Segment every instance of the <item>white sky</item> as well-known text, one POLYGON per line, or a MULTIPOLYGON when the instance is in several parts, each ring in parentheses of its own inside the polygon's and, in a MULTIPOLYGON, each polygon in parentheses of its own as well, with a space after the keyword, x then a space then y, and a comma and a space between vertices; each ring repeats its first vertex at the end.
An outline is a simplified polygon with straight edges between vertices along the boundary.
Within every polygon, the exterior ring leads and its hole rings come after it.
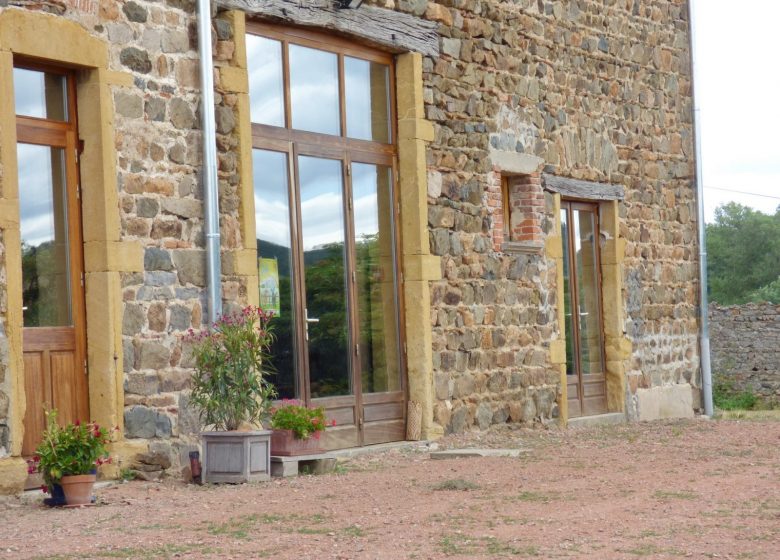
POLYGON ((777 25, 780 20, 780 2, 772 0, 697 0, 695 18, 697 40, 696 92, 701 112, 705 217, 708 222, 713 221, 714 209, 721 203, 735 201, 773 215, 780 202, 780 50, 777 25), (764 195, 754 196, 719 190, 728 189, 764 195))

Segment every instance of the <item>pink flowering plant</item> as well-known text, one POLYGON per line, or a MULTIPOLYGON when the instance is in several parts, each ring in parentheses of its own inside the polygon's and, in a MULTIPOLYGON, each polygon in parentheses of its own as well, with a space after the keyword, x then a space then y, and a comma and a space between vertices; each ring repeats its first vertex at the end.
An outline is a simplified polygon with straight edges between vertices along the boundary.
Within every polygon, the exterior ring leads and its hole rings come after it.
POLYGON ((111 440, 112 435, 118 428, 107 429, 93 422, 87 423, 78 422, 60 426, 57 421, 57 410, 46 411, 47 426, 28 471, 41 473, 48 488, 59 483, 63 476, 89 474, 102 464, 111 462, 107 447, 111 440))
POLYGON ((257 424, 267 416, 271 400, 275 395, 275 389, 268 379, 271 373, 268 350, 273 340, 270 324, 273 314, 258 307, 248 306, 239 311, 224 315, 210 329, 197 332, 191 329, 187 337, 193 344, 193 354, 196 372, 193 376, 191 402, 200 410, 201 418, 205 425, 213 425, 215 430, 228 431, 237 430, 242 423, 257 424))
MULTIPOLYGON (((271 428, 282 430, 292 430, 296 438, 305 440, 311 437, 319 438, 321 433, 326 427, 325 411, 323 407, 311 408, 296 400, 284 399, 271 409, 271 428)), ((331 421, 330 425, 335 427, 335 421, 331 421)))

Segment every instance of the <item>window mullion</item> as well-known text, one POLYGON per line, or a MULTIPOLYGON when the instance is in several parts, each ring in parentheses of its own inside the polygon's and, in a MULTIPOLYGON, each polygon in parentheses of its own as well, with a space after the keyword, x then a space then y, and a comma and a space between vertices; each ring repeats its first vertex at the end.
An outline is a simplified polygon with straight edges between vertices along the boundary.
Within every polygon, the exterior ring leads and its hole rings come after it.
POLYGON ((346 121, 345 83, 344 68, 344 55, 340 52, 338 55, 338 68, 339 90, 340 129, 342 138, 347 136, 346 121))

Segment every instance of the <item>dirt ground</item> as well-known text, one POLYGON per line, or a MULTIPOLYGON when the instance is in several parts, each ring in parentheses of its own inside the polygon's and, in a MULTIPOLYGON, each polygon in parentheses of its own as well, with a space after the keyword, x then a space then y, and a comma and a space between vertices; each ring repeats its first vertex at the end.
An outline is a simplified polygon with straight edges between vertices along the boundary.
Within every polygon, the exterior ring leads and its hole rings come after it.
POLYGON ((527 449, 520 457, 431 460, 427 448, 397 450, 354 458, 340 464, 335 473, 251 485, 199 487, 178 482, 117 484, 98 491, 99 506, 66 510, 45 508, 28 497, 0 502, 0 558, 178 558, 379 559, 497 558, 514 557, 607 559, 614 558, 687 558, 780 559, 780 422, 769 420, 691 420, 568 430, 503 428, 446 438, 438 443, 439 448, 477 446, 527 449))

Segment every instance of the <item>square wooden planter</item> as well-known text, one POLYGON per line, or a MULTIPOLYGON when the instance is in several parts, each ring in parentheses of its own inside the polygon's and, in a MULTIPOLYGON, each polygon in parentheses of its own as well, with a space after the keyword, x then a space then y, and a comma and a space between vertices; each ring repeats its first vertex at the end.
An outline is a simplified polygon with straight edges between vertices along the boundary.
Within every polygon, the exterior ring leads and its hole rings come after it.
POLYGON ((311 437, 305 440, 296 439, 293 430, 287 430, 273 429, 271 439, 271 452, 273 456, 284 456, 315 455, 323 452, 319 438, 311 437))
POLYGON ((201 437, 203 457, 202 463, 203 467, 202 477, 204 482, 213 483, 239 483, 263 481, 270 480, 270 446, 271 430, 266 430, 242 432, 235 431, 225 432, 202 432, 201 437))

